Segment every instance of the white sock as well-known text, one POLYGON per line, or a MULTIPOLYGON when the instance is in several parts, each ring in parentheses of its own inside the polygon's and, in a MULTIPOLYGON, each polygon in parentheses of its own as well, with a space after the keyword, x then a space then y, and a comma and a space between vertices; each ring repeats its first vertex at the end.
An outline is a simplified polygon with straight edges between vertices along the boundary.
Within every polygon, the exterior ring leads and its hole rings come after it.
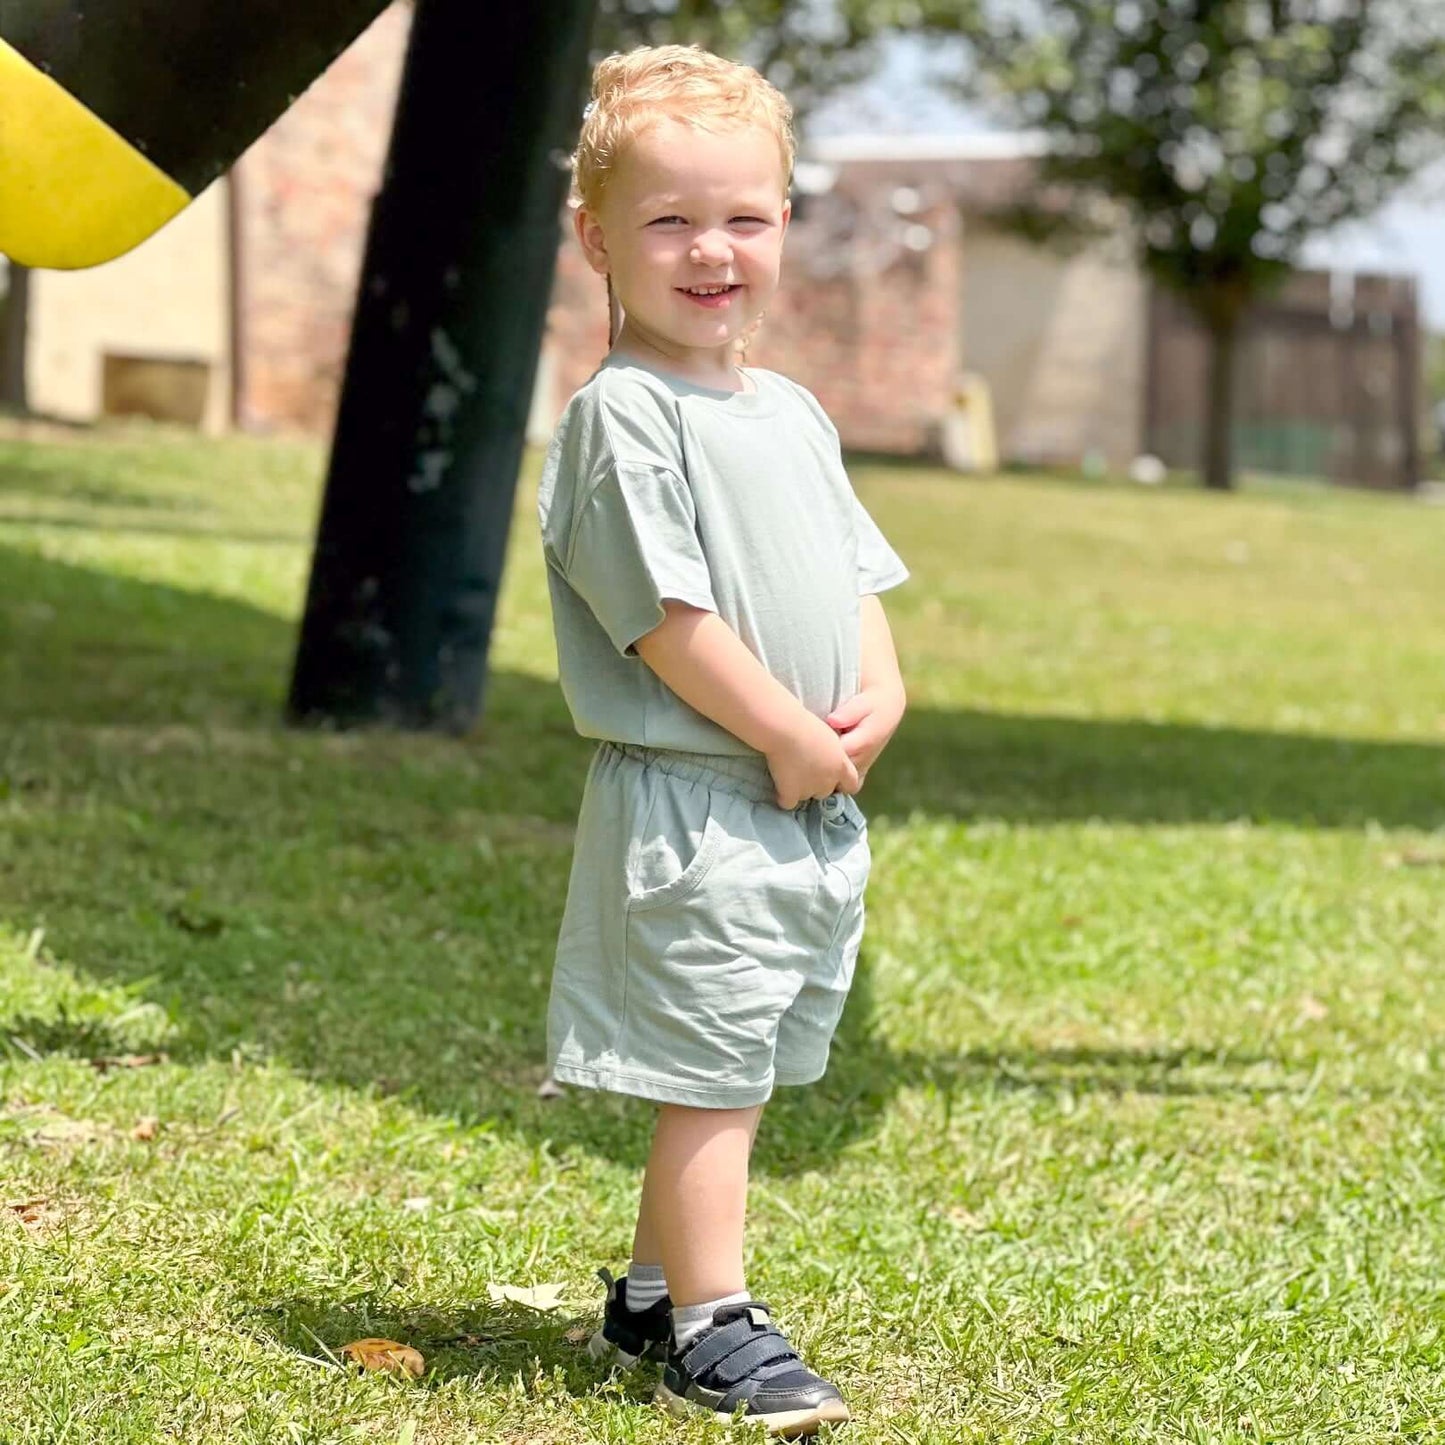
POLYGON ((660 1264, 639 1264, 632 1262, 626 1272, 625 1304, 629 1310, 639 1312, 645 1310, 667 1294, 663 1268, 660 1264))
POLYGON ((685 1348, 691 1339, 712 1324, 714 1311, 727 1305, 744 1303, 752 1298, 745 1290, 713 1301, 682 1307, 675 1307, 672 1312, 673 1332, 678 1349, 685 1348))

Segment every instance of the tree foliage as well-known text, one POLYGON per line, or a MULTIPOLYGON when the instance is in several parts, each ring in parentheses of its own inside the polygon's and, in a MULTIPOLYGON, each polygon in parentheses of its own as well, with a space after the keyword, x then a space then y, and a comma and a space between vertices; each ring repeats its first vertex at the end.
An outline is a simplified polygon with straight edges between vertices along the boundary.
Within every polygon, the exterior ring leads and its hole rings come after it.
POLYGON ((1036 237, 1087 236, 1124 218, 1141 268, 1191 307, 1212 338, 1205 467, 1208 484, 1228 487, 1236 344, 1241 319, 1252 303, 1289 274, 1310 237, 1373 213, 1410 178, 1445 152, 1445 4, 1438 0, 601 0, 595 43, 598 54, 643 43, 692 42, 751 62, 786 89, 799 107, 866 74, 881 35, 902 32, 928 37, 941 86, 985 106, 1003 123, 1044 136, 1036 204, 1016 211, 1011 220, 1036 237))
POLYGON ((874 60, 875 42, 896 17, 882 10, 875 15, 862 3, 833 4, 826 0, 601 0, 592 42, 597 57, 639 45, 694 44, 754 65, 785 92, 800 114, 829 92, 862 79, 874 60))
POLYGON ((891 0, 868 6, 957 42, 962 61, 950 84, 1009 123, 1041 132, 1049 143, 1039 180, 1058 183, 1046 224, 1078 233, 1095 222, 1101 196, 1125 212, 1143 269, 1186 301, 1209 330, 1215 356, 1207 481, 1229 486, 1228 427, 1234 340, 1241 316, 1252 301, 1287 275, 1309 237, 1376 211, 1404 182, 1445 152, 1445 7, 1436 0, 974 0, 891 0))

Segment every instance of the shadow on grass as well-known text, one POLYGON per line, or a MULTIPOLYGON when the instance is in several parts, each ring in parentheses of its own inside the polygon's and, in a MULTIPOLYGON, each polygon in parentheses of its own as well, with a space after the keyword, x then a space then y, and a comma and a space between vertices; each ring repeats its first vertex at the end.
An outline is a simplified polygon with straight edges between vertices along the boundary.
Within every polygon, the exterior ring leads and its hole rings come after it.
MULTIPOLYGON (((483 726, 468 740, 295 733, 277 723, 293 642, 291 623, 235 602, 129 580, 0 549, 0 790, 19 804, 0 840, 0 909, 17 929, 44 923, 53 947, 73 966, 161 1005, 173 1023, 163 1046, 176 1063, 252 1049, 315 1078, 400 1096, 418 1109, 514 1128, 528 1137, 640 1166, 648 1147, 650 1107, 573 1091, 551 1103, 537 1099, 549 967, 570 862, 570 829, 591 748, 575 737, 555 684, 519 673, 494 673, 483 726)), ((1044 823, 1094 817, 1140 824, 1254 819, 1315 826, 1433 827, 1445 820, 1445 750, 1426 746, 916 709, 866 798, 874 814, 1044 823)), ((780 1092, 758 1143, 763 1173, 827 1167, 842 1146, 868 1134, 901 1087, 1260 1094, 1255 1058, 1150 1053, 961 1051, 928 1056, 896 1052, 878 1033, 866 950, 829 1075, 813 1089, 780 1092)), ((35 1051, 117 1054, 151 1045, 76 1021, 20 1019, 35 1051)))
POLYGON ((86 1061, 103 1071, 123 1064, 127 1060, 159 1060, 159 1054, 146 1054, 137 1048, 135 1035, 123 1029, 117 1030, 106 1019, 90 1017, 76 1018, 62 1011, 57 1017, 32 1014, 15 1015, 0 1022, 0 1050, 8 1042, 17 1054, 67 1057, 86 1061))
MULTIPOLYGON (((1315 827, 1445 827, 1445 746, 1141 722, 1016 715, 915 706, 864 796, 869 813, 1040 823, 1095 819, 1108 822, 1181 824, 1245 821, 1315 827)), ((277 728, 295 640, 293 623, 235 601, 95 572, 0 546, 0 719, 15 727, 47 720, 99 728, 139 724, 277 728)), ((506 759, 505 782, 526 778, 541 763, 557 800, 547 816, 572 816, 590 745, 575 737, 558 688, 549 680, 494 670, 489 678, 486 715, 475 736, 457 743, 458 754, 506 759), (537 746, 539 732, 568 741, 563 756, 537 746)))
POLYGON ((1096 820, 1134 824, 1252 823, 1335 828, 1380 827, 1432 829, 1445 825, 1445 747, 1414 742, 1389 742, 1123 720, 1091 720, 916 708, 911 710, 868 790, 870 812, 905 816, 914 811, 962 819, 985 818, 1028 824, 1096 820))
MULTIPOLYGON (((826 1076, 814 1086, 776 1090, 758 1135, 753 1173, 760 1178, 828 1170, 845 1147, 869 1135, 901 1089, 930 1089, 945 1097, 1030 1093, 1049 1098, 1062 1096, 1231 1097, 1249 1099, 1299 1092, 1305 1085, 1309 1069, 1293 1059, 1287 1072, 1270 1054, 1208 1049, 1093 1049, 1084 1047, 1037 1050, 1015 1045, 971 1048, 930 1054, 893 1048, 877 1031, 873 998, 873 974, 865 948, 826 1076)), ((605 1099, 571 1088, 561 1099, 545 1106, 527 1101, 517 1117, 561 1148, 593 1149, 600 1136, 608 1140, 607 1158, 641 1169, 650 1144, 651 1108, 636 1101, 605 1099)))
POLYGON ((586 1340, 601 1321, 600 1289, 598 1308, 578 1314, 567 1309, 536 1311, 520 1305, 483 1303, 465 1309, 421 1306, 398 1308, 396 1301, 371 1293, 335 1303, 295 1297, 250 1310, 243 1317, 253 1328, 295 1354, 344 1368, 359 1369, 342 1357, 343 1346, 358 1339, 381 1338, 407 1344, 422 1354, 426 1370, 417 1388, 436 1388, 454 1379, 511 1379, 538 1369, 549 1374, 560 1368, 568 1391, 575 1396, 604 1396, 649 1404, 656 1381, 650 1371, 610 1375, 587 1355, 586 1340))
POLYGON ((0 547, 0 724, 8 731, 53 721, 85 728, 106 728, 138 723, 255 727, 272 723, 282 694, 289 655, 289 626, 274 616, 236 602, 51 561, 23 551, 0 547))

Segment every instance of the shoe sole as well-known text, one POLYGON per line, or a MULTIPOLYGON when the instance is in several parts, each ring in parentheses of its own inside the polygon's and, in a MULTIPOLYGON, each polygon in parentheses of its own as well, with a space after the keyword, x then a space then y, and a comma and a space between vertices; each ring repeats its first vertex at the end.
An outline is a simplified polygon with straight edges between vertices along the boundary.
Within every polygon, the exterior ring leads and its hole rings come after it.
POLYGON ((648 1354, 638 1355, 629 1354, 607 1338, 600 1328, 590 1338, 587 1348, 588 1355, 595 1361, 615 1369, 633 1370, 649 1358, 648 1354))
POLYGON ((789 1438, 812 1436, 823 1423, 844 1423, 850 1419, 850 1413, 845 1403, 840 1400, 827 1401, 814 1408, 741 1416, 715 1411, 706 1406, 676 1395, 664 1384, 659 1384, 654 1398, 676 1416, 701 1415, 709 1417, 723 1425, 760 1426, 769 1434, 789 1438))

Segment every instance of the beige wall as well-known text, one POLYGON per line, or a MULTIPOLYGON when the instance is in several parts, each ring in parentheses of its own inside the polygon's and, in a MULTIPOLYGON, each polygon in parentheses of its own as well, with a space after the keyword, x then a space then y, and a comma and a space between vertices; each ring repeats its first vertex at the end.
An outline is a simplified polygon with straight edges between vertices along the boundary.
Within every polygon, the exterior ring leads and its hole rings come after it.
POLYGON ((41 271, 33 274, 27 373, 32 407, 38 412, 83 422, 97 418, 102 410, 102 359, 105 354, 205 362, 211 367, 203 422, 208 430, 219 430, 230 424, 229 317, 225 181, 216 182, 172 222, 132 252, 100 267, 74 272, 41 271))
POLYGON ((1002 232, 971 216, 966 223, 963 244, 963 367, 983 374, 990 386, 1002 459, 1037 464, 1078 464, 1089 452, 1101 453, 1114 468, 1124 468, 1143 448, 1146 286, 1136 268, 1091 251, 1067 256, 1002 232))

